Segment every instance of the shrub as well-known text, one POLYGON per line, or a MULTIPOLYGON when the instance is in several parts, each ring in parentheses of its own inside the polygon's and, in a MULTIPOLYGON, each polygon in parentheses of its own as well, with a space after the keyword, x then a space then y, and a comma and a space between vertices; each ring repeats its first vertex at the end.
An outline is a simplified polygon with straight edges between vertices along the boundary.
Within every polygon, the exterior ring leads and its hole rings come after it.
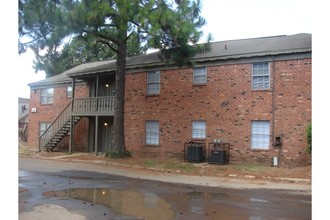
POLYGON ((306 132, 307 134, 307 144, 308 144, 307 148, 307 152, 311 154, 312 152, 312 123, 310 122, 307 126, 306 132))
POLYGON ((121 151, 110 151, 106 152, 105 156, 107 157, 114 158, 127 158, 131 157, 131 153, 129 151, 125 150, 121 151))

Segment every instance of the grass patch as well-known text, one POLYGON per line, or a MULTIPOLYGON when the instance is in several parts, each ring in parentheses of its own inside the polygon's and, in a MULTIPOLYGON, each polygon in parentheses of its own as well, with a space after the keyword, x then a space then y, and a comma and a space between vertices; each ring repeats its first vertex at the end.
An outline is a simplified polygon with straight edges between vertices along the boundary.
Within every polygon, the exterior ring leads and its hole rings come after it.
POLYGON ((197 169, 193 164, 187 163, 178 162, 174 161, 162 162, 156 161, 152 159, 148 159, 144 161, 144 166, 146 167, 163 169, 178 170, 182 171, 183 172, 192 172, 196 170, 197 169))
POLYGON ((123 151, 109 151, 105 153, 105 157, 116 158, 129 158, 131 157, 131 153, 129 151, 125 150, 123 151))
POLYGON ((144 166, 147 167, 156 167, 157 165, 156 161, 155 161, 151 159, 148 159, 144 161, 144 166))
POLYGON ((261 166, 262 165, 248 164, 239 164, 241 165, 236 165, 235 164, 234 169, 241 171, 247 172, 258 173, 265 171, 265 167, 261 166))
POLYGON ((165 163, 164 166, 165 169, 169 169, 180 170, 184 172, 191 172, 196 170, 197 168, 197 167, 190 163, 173 162, 169 162, 171 163, 165 163))

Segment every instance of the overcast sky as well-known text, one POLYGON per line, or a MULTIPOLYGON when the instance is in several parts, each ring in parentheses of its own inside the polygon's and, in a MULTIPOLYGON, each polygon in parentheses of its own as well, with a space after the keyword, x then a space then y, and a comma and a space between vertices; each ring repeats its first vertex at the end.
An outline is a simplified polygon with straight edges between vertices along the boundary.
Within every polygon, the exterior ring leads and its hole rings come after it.
MULTIPOLYGON (((205 36, 202 41, 205 41, 207 34, 211 33, 213 37, 213 41, 217 41, 239 39, 280 35, 289 35, 299 33, 312 33, 312 25, 311 0, 215 0, 202 0, 202 16, 206 19, 207 23, 203 29, 205 36)), ((18 96, 21 97, 29 98, 29 88, 26 84, 43 79, 45 76, 44 72, 35 73, 32 67, 34 57, 32 52, 28 51, 27 53, 19 56, 18 96)))

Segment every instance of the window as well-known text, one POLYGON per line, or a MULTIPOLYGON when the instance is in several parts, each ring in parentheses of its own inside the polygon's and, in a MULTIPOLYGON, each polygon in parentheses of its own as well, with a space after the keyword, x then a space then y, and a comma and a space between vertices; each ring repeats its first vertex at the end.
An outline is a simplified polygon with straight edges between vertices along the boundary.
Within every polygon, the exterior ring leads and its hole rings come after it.
POLYGON ((72 90, 72 86, 67 86, 67 91, 66 95, 67 93, 67 98, 71 98, 73 93, 72 90))
POLYGON ((147 93, 148 95, 159 94, 160 92, 160 72, 158 71, 152 71, 147 73, 147 93))
POLYGON ((146 124, 146 144, 149 145, 158 145, 159 143, 159 122, 157 121, 147 121, 146 124))
POLYGON ((205 67, 200 67, 198 68, 194 68, 193 73, 193 83, 196 84, 206 84, 207 82, 207 68, 205 67))
POLYGON ((270 122, 268 121, 252 121, 251 128, 251 148, 254 149, 269 149, 270 139, 270 122))
POLYGON ((52 123, 48 122, 40 122, 39 125, 39 137, 43 134, 50 125, 52 123))
POLYGON ((193 121, 192 126, 192 138, 195 139, 205 139, 206 137, 206 122, 204 121, 193 121))
POLYGON ((261 89, 269 89, 270 85, 270 80, 269 67, 269 63, 255 63, 253 64, 252 79, 252 88, 256 90, 261 89))
POLYGON ((41 89, 41 104, 52 104, 53 102, 53 97, 54 89, 52 88, 47 88, 45 89, 41 89))

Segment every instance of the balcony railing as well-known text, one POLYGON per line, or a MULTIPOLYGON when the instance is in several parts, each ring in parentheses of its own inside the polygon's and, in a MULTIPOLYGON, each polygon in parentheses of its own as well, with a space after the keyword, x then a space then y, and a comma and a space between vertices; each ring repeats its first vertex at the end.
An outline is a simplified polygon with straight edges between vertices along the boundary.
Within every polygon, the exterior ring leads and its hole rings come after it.
POLYGON ((72 99, 72 105, 73 103, 72 110, 72 115, 75 116, 84 116, 102 115, 106 116, 105 115, 109 116, 114 115, 114 107, 115 97, 113 96, 106 96, 102 97, 98 97, 80 98, 76 98, 72 99))

